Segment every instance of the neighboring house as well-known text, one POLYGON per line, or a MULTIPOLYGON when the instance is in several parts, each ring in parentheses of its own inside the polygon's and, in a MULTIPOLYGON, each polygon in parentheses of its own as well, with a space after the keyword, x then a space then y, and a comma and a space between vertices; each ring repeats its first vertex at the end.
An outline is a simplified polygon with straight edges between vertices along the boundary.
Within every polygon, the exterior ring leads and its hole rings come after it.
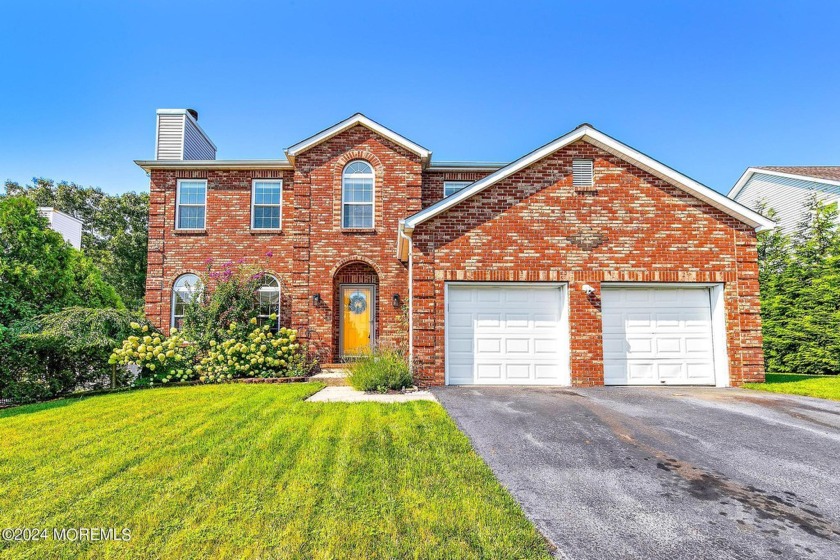
POLYGON ((50 228, 61 234, 67 242, 77 249, 81 249, 83 222, 69 215, 59 211, 51 207, 39 207, 38 210, 40 215, 47 218, 50 228))
MULTIPOLYGON (((358 113, 286 149, 284 159, 243 161, 176 158, 136 162, 150 174, 151 204, 146 313, 164 331, 181 320, 183 298, 197 288, 197 274, 206 269, 207 259, 256 261, 265 272, 260 298, 264 313, 279 312, 283 324, 297 329, 323 363, 339 361, 407 336, 416 382, 421 385, 464 384, 627 385, 646 384, 733 385, 764 379, 755 230, 774 227, 766 218, 585 124, 510 164, 433 162, 431 151, 358 113)), ((202 134, 195 138, 197 152, 208 150, 211 142, 202 134)), ((158 143, 182 131, 158 131, 158 143)), ((183 122, 192 125, 194 118, 182 109, 183 122)))
POLYGON ((748 168, 728 194, 730 198, 752 209, 757 209, 761 206, 775 211, 774 220, 785 233, 792 233, 804 217, 806 201, 815 193, 823 202, 830 203, 840 200, 840 166, 769 166, 748 168))

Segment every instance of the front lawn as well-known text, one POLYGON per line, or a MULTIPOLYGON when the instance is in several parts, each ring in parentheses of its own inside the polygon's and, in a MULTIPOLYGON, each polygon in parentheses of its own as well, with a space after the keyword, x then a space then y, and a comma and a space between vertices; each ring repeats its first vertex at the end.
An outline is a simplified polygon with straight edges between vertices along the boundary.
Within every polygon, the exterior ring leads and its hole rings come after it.
POLYGON ((785 393, 829 399, 840 400, 840 376, 818 376, 787 374, 766 374, 766 383, 752 383, 744 384, 745 388, 781 393, 785 393))
POLYGON ((0 558, 405 558, 548 558, 547 545, 438 404, 424 401, 398 405, 305 403, 301 401, 319 388, 313 384, 269 385, 234 384, 146 390, 75 400, 69 400, 0 411, 0 528, 23 527, 57 529, 92 527, 130 529, 131 539, 123 542, 11 542, 0 540, 0 558))

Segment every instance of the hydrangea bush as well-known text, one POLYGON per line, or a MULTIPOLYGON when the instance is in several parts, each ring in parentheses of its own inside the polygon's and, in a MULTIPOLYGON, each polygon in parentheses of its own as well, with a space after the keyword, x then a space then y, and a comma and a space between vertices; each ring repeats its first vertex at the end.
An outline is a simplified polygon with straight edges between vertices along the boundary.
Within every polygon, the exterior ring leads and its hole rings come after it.
POLYGON ((131 327, 135 333, 124 340, 122 346, 114 350, 108 363, 126 366, 133 365, 140 367, 140 377, 150 380, 154 383, 182 382, 191 380, 195 378, 196 372, 193 366, 194 358, 190 345, 183 339, 177 329, 173 328, 169 337, 150 329, 148 325, 143 325, 133 322, 131 327))
MULTIPOLYGON (((140 368, 140 378, 153 384, 199 380, 206 383, 217 383, 245 377, 285 377, 304 376, 311 372, 315 364, 309 360, 306 349, 297 341, 297 331, 281 327, 275 333, 269 324, 260 326, 256 318, 252 318, 244 325, 234 321, 227 327, 221 340, 210 339, 209 350, 203 352, 181 332, 173 328, 169 337, 150 329, 148 325, 130 324, 135 333, 124 340, 122 346, 114 350, 108 363, 126 366, 134 365, 140 368)), ((277 319, 276 315, 271 315, 272 324, 277 319)))
MULTIPOLYGON (((268 324, 259 327, 256 319, 252 318, 246 326, 235 322, 229 325, 226 338, 220 342, 210 341, 211 348, 196 367, 199 372, 201 380, 207 382, 221 382, 239 377, 287 377, 307 374, 303 356, 305 353, 297 339, 296 330, 281 327, 275 334, 268 324)), ((276 320, 276 315, 271 315, 271 321, 276 320)))

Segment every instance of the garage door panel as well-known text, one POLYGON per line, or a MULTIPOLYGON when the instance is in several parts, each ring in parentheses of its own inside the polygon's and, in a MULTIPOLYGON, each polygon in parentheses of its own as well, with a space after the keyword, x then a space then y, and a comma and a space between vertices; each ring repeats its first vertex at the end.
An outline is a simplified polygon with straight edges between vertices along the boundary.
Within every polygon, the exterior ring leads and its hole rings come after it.
POLYGON ((534 377, 539 380, 548 380, 557 379, 560 377, 559 366, 556 364, 534 364, 534 377))
POLYGON ((655 375, 656 365, 651 362, 628 362, 626 368, 627 376, 632 380, 648 382, 655 379, 655 375))
POLYGON ((500 363, 476 363, 476 375, 479 380, 492 380, 497 381, 502 379, 501 373, 502 371, 502 367, 500 363))
POLYGON ((505 313, 504 318, 505 326, 508 328, 528 328, 530 323, 530 319, 529 314, 525 313, 505 313))
POLYGON ((568 384, 567 348, 560 342, 563 294, 559 286, 483 286, 462 284, 448 286, 448 301, 446 321, 447 337, 447 361, 448 383, 453 384, 489 383, 494 384, 568 384))
POLYGON ((537 354, 550 354, 555 355, 559 353, 559 340, 556 338, 533 338, 534 348, 534 352, 537 354))
POLYGON ((688 362, 686 368, 686 372, 689 379, 705 379, 714 376, 714 365, 712 361, 702 361, 700 362, 688 362))
POLYGON ((477 353, 486 354, 486 353, 497 354, 501 353, 502 346, 501 345, 501 339, 496 337, 477 337, 476 342, 475 349, 477 353))
POLYGON ((454 337, 450 337, 449 349, 450 353, 467 353, 471 354, 473 351, 473 343, 472 339, 454 337))
POLYGON ((476 317, 475 326, 477 329, 488 328, 495 329, 499 327, 501 323, 501 313, 479 313, 476 317))
POLYGON ((509 354, 523 354, 523 353, 527 354, 531 352, 531 339, 527 338, 506 338, 505 343, 505 351, 509 354))
POLYGON ((448 327, 453 328, 472 328, 472 315, 468 313, 450 313, 447 317, 447 321, 448 327))
POLYGON ((682 338, 678 337, 664 337, 660 336, 655 338, 655 346, 657 355, 664 358, 673 357, 678 357, 683 354, 682 345, 682 338))
POLYGON ((531 376, 531 365, 527 363, 513 363, 505 365, 505 378, 511 380, 528 380, 531 376))
POLYGON ((509 291, 500 292, 505 297, 501 298, 507 303, 523 303, 527 302, 532 301, 531 295, 528 291, 524 290, 507 290, 509 291))
POLYGON ((498 290, 481 290, 477 292, 477 297, 474 299, 480 303, 498 303, 502 301, 502 293, 498 290))
POLYGON ((603 347, 605 366, 605 384, 714 384, 714 355, 709 288, 605 288, 602 293, 603 347))

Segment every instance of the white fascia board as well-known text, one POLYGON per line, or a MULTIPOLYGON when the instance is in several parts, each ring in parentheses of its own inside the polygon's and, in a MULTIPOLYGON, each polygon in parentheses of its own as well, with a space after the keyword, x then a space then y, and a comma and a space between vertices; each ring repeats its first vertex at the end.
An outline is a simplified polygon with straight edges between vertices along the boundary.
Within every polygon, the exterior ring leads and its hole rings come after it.
POLYGON ((751 177, 755 174, 761 174, 785 178, 801 180, 835 186, 840 186, 840 181, 821 178, 808 175, 791 173, 765 169, 754 167, 750 167, 744 173, 739 180, 728 194, 730 198, 736 197, 751 177))
POLYGON ((286 160, 135 160, 134 163, 146 171, 153 169, 180 169, 189 170, 212 169, 266 169, 289 170, 293 169, 292 165, 286 160))
POLYGON ((292 146, 285 151, 289 160, 293 161, 296 156, 303 152, 356 125, 361 125, 383 136, 415 153, 425 161, 429 160, 432 152, 368 118, 360 113, 358 113, 292 146))
POLYGON ((734 200, 735 198, 740 192, 744 186, 756 171, 759 171, 755 168, 751 167, 746 169, 739 179, 727 195, 730 198, 734 200))
POLYGON ((198 123, 198 121, 191 115, 187 109, 167 109, 157 109, 157 114, 173 114, 184 115, 195 125, 197 129, 208 143, 212 146, 214 150, 218 151, 216 146, 210 138, 198 123))
POLYGON ((727 197, 705 186, 638 151, 604 134, 588 125, 583 125, 517 160, 505 167, 451 196, 446 198, 414 215, 406 219, 405 227, 411 229, 448 209, 570 144, 582 139, 622 159, 655 175, 760 231, 775 228, 774 222, 727 197))

